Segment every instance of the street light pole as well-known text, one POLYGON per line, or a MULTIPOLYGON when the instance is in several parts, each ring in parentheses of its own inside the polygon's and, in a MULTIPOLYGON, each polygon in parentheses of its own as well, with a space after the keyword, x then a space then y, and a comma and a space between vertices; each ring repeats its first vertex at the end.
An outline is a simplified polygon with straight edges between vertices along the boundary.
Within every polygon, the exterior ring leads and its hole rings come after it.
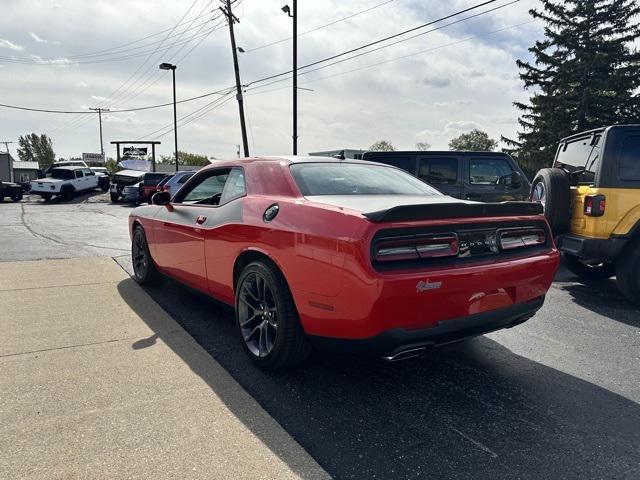
POLYGON ((293 132, 292 136, 293 144, 293 155, 297 155, 297 142, 298 138, 297 129, 297 89, 298 91, 297 82, 297 0, 292 0, 293 9, 286 5, 281 9, 292 19, 293 23, 293 90, 292 94, 293 98, 292 106, 293 116, 293 132))
POLYGON ((175 74, 176 66, 168 63, 163 63, 158 66, 162 70, 172 70, 173 92, 173 105, 174 127, 174 136, 175 158, 175 167, 176 173, 179 169, 178 150, 177 119, 177 112, 176 89, 176 83, 175 74))

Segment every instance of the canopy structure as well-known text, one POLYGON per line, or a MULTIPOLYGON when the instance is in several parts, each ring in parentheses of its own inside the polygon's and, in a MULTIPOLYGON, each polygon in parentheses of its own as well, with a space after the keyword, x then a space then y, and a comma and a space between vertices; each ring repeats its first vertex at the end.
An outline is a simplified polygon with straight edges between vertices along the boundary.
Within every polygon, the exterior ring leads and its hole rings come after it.
POLYGON ((127 145, 151 145, 151 152, 152 156, 151 161, 152 171, 154 172, 156 171, 155 150, 155 146, 162 143, 159 141, 113 141, 109 143, 116 145, 117 153, 117 162, 120 163, 121 159, 121 152, 120 145, 124 144, 127 145))

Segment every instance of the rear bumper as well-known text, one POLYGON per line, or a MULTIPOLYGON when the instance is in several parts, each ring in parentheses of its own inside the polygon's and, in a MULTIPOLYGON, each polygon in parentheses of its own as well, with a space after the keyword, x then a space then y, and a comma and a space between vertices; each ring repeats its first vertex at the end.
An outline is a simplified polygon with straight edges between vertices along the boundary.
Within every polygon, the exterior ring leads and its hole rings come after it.
POLYGON ((407 350, 433 347, 458 341, 475 336, 506 328, 510 328, 524 322, 533 316, 542 306, 544 302, 544 295, 530 301, 494 310, 439 322, 433 327, 417 330, 410 330, 399 328, 389 330, 372 337, 361 339, 348 339, 318 336, 309 336, 312 343, 320 349, 380 356, 391 357, 407 350))
POLYGON ((602 261, 615 260, 627 243, 628 239, 623 237, 603 239, 591 238, 583 237, 575 235, 564 235, 559 237, 557 241, 559 249, 563 252, 588 260, 598 260, 602 261))

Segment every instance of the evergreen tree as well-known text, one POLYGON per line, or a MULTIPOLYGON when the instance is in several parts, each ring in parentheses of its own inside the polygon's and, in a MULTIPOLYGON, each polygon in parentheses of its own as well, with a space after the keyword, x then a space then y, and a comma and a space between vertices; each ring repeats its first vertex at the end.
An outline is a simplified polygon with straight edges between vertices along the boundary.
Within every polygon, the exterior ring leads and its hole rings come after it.
POLYGON ((25 136, 20 136, 18 140, 19 147, 18 152, 19 159, 22 161, 38 161, 40 169, 45 169, 55 161, 55 154, 52 147, 52 140, 45 134, 38 135, 34 133, 32 133, 25 136))
POLYGON ((636 123, 640 121, 640 97, 637 92, 640 82, 640 56, 631 43, 640 36, 640 29, 637 16, 640 10, 635 0, 541 0, 543 10, 533 9, 528 12, 535 18, 546 22, 544 40, 538 41, 529 49, 535 58, 533 62, 517 61, 524 87, 534 91, 528 104, 514 102, 515 107, 522 112, 519 121, 521 129, 516 139, 501 138, 509 146, 505 150, 513 154, 528 174, 551 164, 560 139, 574 133, 611 124, 636 123))

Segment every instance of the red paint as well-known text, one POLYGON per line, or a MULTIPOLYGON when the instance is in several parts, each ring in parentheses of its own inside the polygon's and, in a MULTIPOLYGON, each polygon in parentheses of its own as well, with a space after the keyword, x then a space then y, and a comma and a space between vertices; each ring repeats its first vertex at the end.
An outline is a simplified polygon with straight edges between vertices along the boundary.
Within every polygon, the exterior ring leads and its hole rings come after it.
MULTIPOLYGON (((174 210, 154 205, 136 208, 131 214, 130 226, 139 221, 145 229, 153 258, 161 271, 228 304, 234 304, 233 266, 241 253, 251 250, 264 253, 281 269, 290 287, 305 331, 309 334, 345 338, 366 338, 393 328, 419 329, 434 326, 440 322, 535 299, 545 294, 549 288, 559 263, 559 254, 553 243, 547 250, 519 255, 456 265, 431 266, 382 272, 373 268, 370 256, 371 241, 379 229, 484 223, 489 226, 498 221, 540 221, 540 217, 477 218, 391 223, 371 223, 358 212, 308 201, 299 192, 289 172, 289 161, 282 159, 248 159, 240 161, 220 162, 200 172, 215 168, 243 167, 248 195, 221 206, 173 204, 174 210), (229 214, 234 202, 241 202, 241 220, 218 223, 229 214), (272 222, 263 221, 264 211, 275 202, 279 204, 279 213, 272 222)), ((193 176, 186 184, 197 180, 200 173, 193 176)))

